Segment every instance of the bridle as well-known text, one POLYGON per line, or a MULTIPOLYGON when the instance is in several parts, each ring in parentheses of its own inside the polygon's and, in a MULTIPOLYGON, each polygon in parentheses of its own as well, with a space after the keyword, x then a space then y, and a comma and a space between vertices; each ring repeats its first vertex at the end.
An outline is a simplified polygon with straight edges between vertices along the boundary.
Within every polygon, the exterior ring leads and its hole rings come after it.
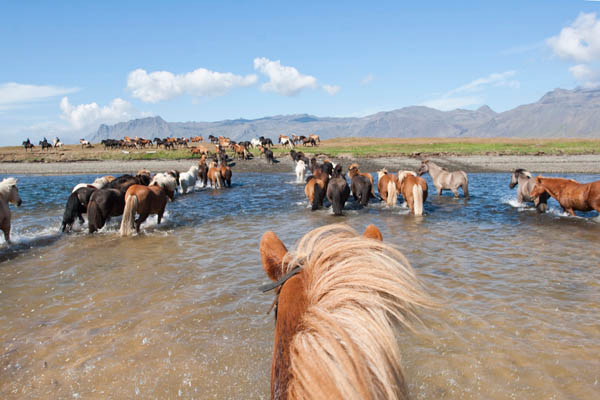
POLYGON ((277 314, 278 300, 280 292, 282 288, 286 281, 287 281, 295 275, 301 272, 302 268, 300 265, 297 265, 282 277, 278 281, 263 285, 259 287, 259 290, 265 293, 272 290, 277 289, 275 297, 267 313, 268 315, 275 308, 275 320, 277 320, 277 314))

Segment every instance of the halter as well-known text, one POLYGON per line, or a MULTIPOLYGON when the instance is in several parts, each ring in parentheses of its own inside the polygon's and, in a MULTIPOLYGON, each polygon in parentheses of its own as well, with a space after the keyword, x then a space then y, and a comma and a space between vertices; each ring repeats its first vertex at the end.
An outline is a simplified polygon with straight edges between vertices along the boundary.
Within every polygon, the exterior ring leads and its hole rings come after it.
POLYGON ((295 275, 301 272, 302 268, 299 264, 291 270, 278 280, 278 281, 263 285, 258 288, 264 293, 265 293, 274 289, 277 289, 276 295, 269 309, 266 314, 269 314, 275 307, 275 319, 277 319, 277 313, 278 299, 281 289, 287 280, 288 280, 295 275))

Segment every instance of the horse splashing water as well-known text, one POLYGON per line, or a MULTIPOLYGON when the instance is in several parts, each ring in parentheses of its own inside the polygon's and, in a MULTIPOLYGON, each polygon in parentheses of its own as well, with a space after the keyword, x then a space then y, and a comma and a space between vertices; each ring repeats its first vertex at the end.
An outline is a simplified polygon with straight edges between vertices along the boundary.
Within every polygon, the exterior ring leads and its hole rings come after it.
POLYGON ((82 225, 84 221, 82 214, 87 214, 87 206, 92 195, 97 189, 91 186, 84 186, 86 187, 81 187, 71 193, 66 204, 61 227, 61 232, 69 232, 77 218, 82 225))
POLYGON ((296 183, 300 183, 304 182, 305 178, 305 174, 307 167, 304 161, 299 159, 296 163, 295 171, 296 175, 296 183))
POLYGON ((22 205, 22 201, 19 195, 17 186, 18 180, 14 178, 10 177, 3 179, 0 183, 0 229, 2 229, 6 243, 11 244, 10 238, 11 220, 11 212, 9 206, 9 202, 19 207, 22 205))
POLYGON ((600 212, 600 181, 583 184, 571 179, 542 177, 540 174, 535 180, 536 184, 530 194, 534 198, 542 196, 544 192, 547 193, 558 201, 561 207, 572 216, 575 216, 575 210, 586 212, 594 210, 600 212))
POLYGON ((334 214, 338 216, 342 216, 342 211, 347 200, 350 194, 350 189, 344 176, 341 165, 336 165, 333 171, 332 177, 329 182, 327 189, 327 197, 331 204, 334 214))
POLYGON ((399 171, 398 174, 397 186, 398 190, 402 195, 409 208, 414 215, 419 216, 423 215, 423 204, 427 197, 428 189, 425 179, 418 177, 416 173, 412 171, 399 171))
POLYGON ((198 174, 199 168, 195 164, 189 168, 189 170, 180 174, 179 178, 179 182, 181 189, 181 194, 186 194, 190 188, 192 191, 198 178, 198 174))
POLYGON ((550 196, 549 194, 544 191, 543 193, 536 197, 532 197, 531 193, 536 183, 535 178, 532 177, 531 173, 521 168, 517 168, 511 176, 511 180, 508 187, 511 189, 518 185, 517 194, 517 199, 519 203, 529 202, 533 202, 537 210, 542 213, 547 211, 547 202, 550 196))
POLYGON ((263 269, 274 283, 260 288, 264 291, 276 289, 275 310, 275 328, 271 375, 271 398, 277 399, 407 399, 407 391, 403 375, 397 337, 399 326, 411 330, 418 309, 433 305, 403 253, 381 241, 381 232, 371 224, 360 237, 352 228, 345 225, 329 225, 312 230, 301 239, 295 251, 289 252, 274 232, 266 232, 259 243, 263 269))
POLYGON ((423 161, 417 175, 421 176, 426 173, 429 173, 436 188, 438 195, 441 195, 443 190, 451 190, 456 198, 459 198, 458 188, 461 187, 465 198, 469 198, 468 185, 468 179, 467 174, 463 171, 458 171, 450 172, 446 169, 441 167, 429 160, 423 161))

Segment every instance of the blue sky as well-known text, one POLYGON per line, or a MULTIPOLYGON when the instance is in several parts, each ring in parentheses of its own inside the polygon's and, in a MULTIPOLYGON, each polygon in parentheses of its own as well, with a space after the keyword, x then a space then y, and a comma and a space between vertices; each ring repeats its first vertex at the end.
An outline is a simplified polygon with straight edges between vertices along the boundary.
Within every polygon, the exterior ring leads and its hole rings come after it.
POLYGON ((112 123, 142 116, 159 115, 168 121, 212 121, 237 118, 253 118, 281 114, 307 113, 323 116, 357 116, 414 105, 426 105, 445 110, 456 108, 474 109, 486 103, 498 112, 535 101, 550 89, 597 85, 600 56, 600 1, 577 1, 427 2, 280 2, 110 2, 64 2, 61 6, 42 2, 6 2, 0 17, 0 145, 20 143, 27 136, 36 141, 43 136, 76 139, 95 131, 100 123, 112 123))

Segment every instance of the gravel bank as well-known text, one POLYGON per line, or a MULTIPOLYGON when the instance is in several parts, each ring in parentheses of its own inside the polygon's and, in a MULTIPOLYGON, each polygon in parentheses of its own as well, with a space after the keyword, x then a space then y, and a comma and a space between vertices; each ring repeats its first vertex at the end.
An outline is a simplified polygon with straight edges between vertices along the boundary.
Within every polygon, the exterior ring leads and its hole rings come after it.
MULTIPOLYGON (((429 157, 429 159, 451 170, 460 169, 470 172, 509 172, 517 168, 524 168, 536 173, 600 173, 600 155, 569 155, 567 156, 469 156, 429 157)), ((149 169, 154 172, 175 169, 182 171, 186 170, 195 162, 191 160, 150 160, 148 161, 91 161, 48 163, 0 163, 0 174, 8 175, 14 174, 49 175, 74 174, 90 174, 133 173, 143 168, 149 169)), ((393 172, 402 169, 416 170, 420 164, 421 160, 417 158, 400 157, 365 158, 364 159, 344 158, 332 160, 346 166, 353 162, 359 162, 362 171, 374 172, 384 167, 393 172)), ((289 156, 278 159, 276 164, 268 165, 263 159, 256 159, 245 161, 232 161, 233 172, 293 172, 294 166, 289 156)))

